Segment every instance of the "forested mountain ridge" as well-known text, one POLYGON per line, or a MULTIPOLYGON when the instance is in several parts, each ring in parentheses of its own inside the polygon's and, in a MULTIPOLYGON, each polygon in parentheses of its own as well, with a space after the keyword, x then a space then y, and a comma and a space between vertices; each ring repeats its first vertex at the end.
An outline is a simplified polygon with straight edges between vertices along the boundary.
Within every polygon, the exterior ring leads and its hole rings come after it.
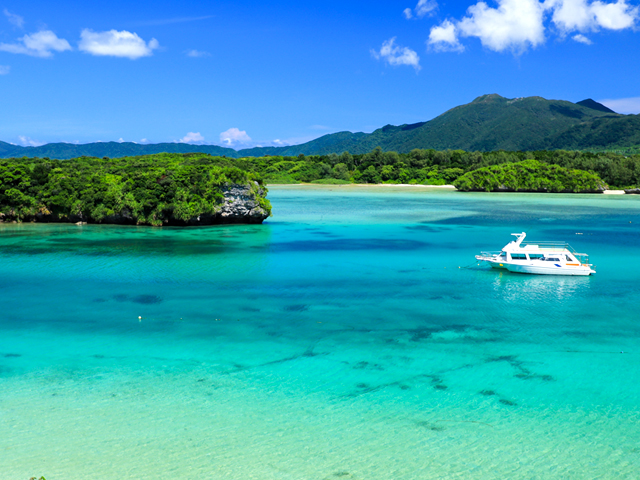
POLYGON ((78 145, 63 143, 49 144, 37 147, 21 147, 0 141, 0 158, 21 157, 44 157, 64 159, 86 156, 114 158, 118 157, 153 154, 162 152, 179 153, 198 152, 233 158, 270 155, 286 156, 338 154, 347 151, 353 154, 364 154, 378 147, 384 151, 409 152, 415 148, 440 150, 491 151, 497 150, 526 151, 563 149, 568 150, 604 150, 640 146, 640 115, 622 115, 589 98, 577 103, 533 97, 508 99, 496 94, 479 96, 470 103, 453 108, 430 121, 396 126, 387 125, 370 133, 339 132, 323 136, 304 144, 280 147, 258 147, 239 150, 211 145, 194 145, 182 143, 141 144, 109 142, 78 145))
POLYGON ((53 143, 35 147, 31 146, 25 147, 15 145, 0 141, 0 158, 41 157, 47 157, 53 159, 66 159, 77 158, 82 156, 119 158, 129 156, 150 155, 160 153, 207 153, 213 155, 237 157, 237 153, 234 149, 211 145, 196 145, 180 143, 139 144, 131 142, 97 142, 85 144, 53 143))

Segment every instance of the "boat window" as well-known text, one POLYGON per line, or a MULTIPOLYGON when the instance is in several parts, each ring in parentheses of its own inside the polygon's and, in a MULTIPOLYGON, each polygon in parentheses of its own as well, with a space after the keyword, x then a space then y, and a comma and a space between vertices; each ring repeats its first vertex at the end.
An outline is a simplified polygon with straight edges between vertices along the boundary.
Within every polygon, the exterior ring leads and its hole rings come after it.
POLYGON ((567 262, 571 262, 572 260, 569 255, 565 255, 565 258, 567 262))
POLYGON ((507 255, 505 251, 501 251, 499 257, 504 258, 506 258, 506 254, 507 255))
POLYGON ((558 262, 560 261, 560 259, 556 257, 547 257, 546 259, 547 261, 558 262))
POLYGON ((510 257, 514 260, 526 260, 526 254, 514 253, 512 253, 510 257))
POLYGON ((530 260, 539 260, 543 259, 543 254, 531 253, 529 255, 530 260))

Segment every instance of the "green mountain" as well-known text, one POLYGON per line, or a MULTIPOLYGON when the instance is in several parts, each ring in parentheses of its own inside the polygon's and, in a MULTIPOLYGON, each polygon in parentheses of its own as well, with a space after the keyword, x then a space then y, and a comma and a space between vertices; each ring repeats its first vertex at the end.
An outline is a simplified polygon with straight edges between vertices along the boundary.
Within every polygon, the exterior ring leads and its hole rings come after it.
POLYGON ((593 109, 608 113, 617 113, 615 112, 609 108, 591 99, 587 99, 576 103, 578 104, 576 105, 580 105, 593 109))
POLYGON ((348 151, 353 154, 367 153, 378 147, 385 151, 405 153, 417 148, 438 150, 455 149, 470 151, 510 150, 515 151, 563 149, 572 150, 595 149, 613 149, 640 145, 640 115, 622 115, 589 98, 577 103, 533 97, 508 99, 496 94, 482 95, 470 103, 456 107, 429 121, 401 126, 387 125, 369 134, 345 132, 330 134, 300 145, 280 147, 259 147, 237 151, 219 146, 172 143, 145 145, 112 142, 77 145, 62 143, 50 144, 37 147, 22 147, 0 142, 0 158, 29 156, 64 159, 82 156, 107 157, 133 156, 166 152, 177 153, 200 152, 235 158, 250 156, 276 155, 280 156, 319 155, 348 151))
POLYGON ((23 157, 46 157, 54 159, 64 159, 77 158, 82 156, 118 158, 128 156, 136 156, 160 153, 184 153, 199 152, 219 156, 238 157, 237 152, 230 148, 211 145, 196 145, 180 143, 138 144, 130 142, 100 142, 76 145, 67 143, 53 143, 35 147, 23 147, 0 141, 0 158, 23 157))
MULTIPOLYGON (((396 126, 388 125, 368 134, 343 132, 327 135, 301 145, 272 150, 266 154, 284 154, 285 150, 287 155, 340 153, 344 151, 352 153, 366 153, 379 146, 384 151, 408 152, 415 148, 432 148, 436 150, 459 149, 470 151, 567 149, 604 148, 640 143, 636 138, 640 133, 638 126, 640 117, 635 115, 619 115, 591 99, 575 104, 567 101, 549 100, 538 97, 508 99, 495 94, 480 96, 468 104, 456 107, 428 122, 396 126)), ((252 155, 260 155, 266 149, 253 149, 252 155)))

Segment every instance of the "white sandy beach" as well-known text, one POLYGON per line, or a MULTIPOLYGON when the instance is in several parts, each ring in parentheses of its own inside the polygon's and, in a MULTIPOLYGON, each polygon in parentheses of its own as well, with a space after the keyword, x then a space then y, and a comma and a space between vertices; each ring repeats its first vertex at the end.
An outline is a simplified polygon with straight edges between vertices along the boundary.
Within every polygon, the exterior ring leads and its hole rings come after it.
MULTIPOLYGON (((431 188, 455 190, 457 188, 453 185, 433 185, 411 184, 357 184, 353 183, 349 184, 326 184, 304 183, 300 183, 296 184, 267 184, 268 187, 275 186, 273 187, 290 186, 294 185, 297 186, 311 186, 318 187, 316 186, 333 187, 364 187, 368 188, 377 187, 399 187, 422 188, 431 188)), ((624 190, 606 190, 601 193, 607 195, 624 195, 626 194, 624 190)), ((501 191, 496 193, 502 193, 501 191)))
POLYGON ((357 183, 339 184, 330 184, 308 183, 298 183, 294 184, 267 184, 268 187, 275 186, 281 187, 282 186, 315 186, 338 187, 390 187, 434 188, 443 189, 451 189, 456 190, 456 187, 452 185, 434 185, 412 184, 361 184, 357 183))

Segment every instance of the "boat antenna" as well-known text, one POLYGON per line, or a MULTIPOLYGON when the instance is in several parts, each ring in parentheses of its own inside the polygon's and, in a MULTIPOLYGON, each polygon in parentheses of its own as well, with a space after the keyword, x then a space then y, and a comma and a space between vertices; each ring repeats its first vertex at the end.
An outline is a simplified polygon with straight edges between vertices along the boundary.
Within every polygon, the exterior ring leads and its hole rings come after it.
POLYGON ((510 234, 513 235, 517 237, 517 240, 513 241, 516 246, 519 246, 522 242, 526 236, 526 233, 524 232, 520 233, 514 233, 510 234))

